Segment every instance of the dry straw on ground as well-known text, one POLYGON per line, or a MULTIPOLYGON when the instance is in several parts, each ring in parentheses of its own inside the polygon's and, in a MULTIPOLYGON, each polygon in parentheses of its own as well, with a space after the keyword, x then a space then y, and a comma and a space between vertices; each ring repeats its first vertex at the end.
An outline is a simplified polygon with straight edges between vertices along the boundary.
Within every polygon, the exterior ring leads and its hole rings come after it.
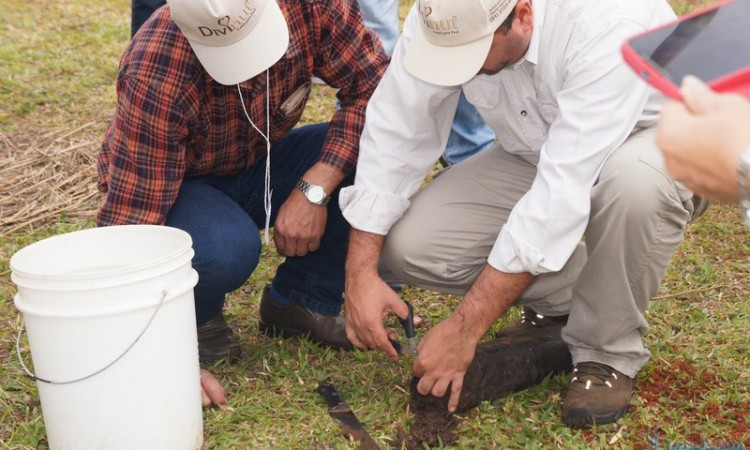
POLYGON ((0 239, 21 228, 47 222, 61 216, 88 218, 93 217, 100 196, 96 188, 96 159, 100 142, 92 137, 91 128, 96 124, 92 122, 65 133, 54 131, 36 134, 29 133, 8 135, 0 132, 0 193, 0 239))

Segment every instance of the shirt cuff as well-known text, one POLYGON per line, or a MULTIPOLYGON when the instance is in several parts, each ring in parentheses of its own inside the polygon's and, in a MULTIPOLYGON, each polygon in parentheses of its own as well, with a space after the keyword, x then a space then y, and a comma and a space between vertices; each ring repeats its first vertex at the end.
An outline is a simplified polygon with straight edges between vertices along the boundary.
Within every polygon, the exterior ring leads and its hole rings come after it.
POLYGON ((511 235, 505 225, 501 230, 499 235, 488 257, 487 263, 497 270, 508 273, 517 273, 528 272, 536 276, 545 273, 553 271, 543 267, 544 254, 530 244, 511 235))
POLYGON ((342 188, 339 195, 339 205, 343 215, 352 227, 361 231, 382 235, 386 235, 392 226, 404 213, 411 203, 408 199, 392 193, 374 191, 355 186, 342 188))

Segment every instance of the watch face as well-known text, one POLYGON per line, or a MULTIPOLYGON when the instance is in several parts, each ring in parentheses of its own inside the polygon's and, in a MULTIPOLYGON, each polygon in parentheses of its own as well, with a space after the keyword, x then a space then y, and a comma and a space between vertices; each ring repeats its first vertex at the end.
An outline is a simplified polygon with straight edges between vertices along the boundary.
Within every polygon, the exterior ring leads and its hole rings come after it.
POLYGON ((324 199, 326 195, 322 187, 318 186, 311 186, 307 192, 308 199, 313 203, 321 203, 324 199))

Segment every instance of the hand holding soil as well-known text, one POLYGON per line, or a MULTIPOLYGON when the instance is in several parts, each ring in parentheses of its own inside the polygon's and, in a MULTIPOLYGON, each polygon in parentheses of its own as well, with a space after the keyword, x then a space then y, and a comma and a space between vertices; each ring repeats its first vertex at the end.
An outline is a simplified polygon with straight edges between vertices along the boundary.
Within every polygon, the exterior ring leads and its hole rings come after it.
POLYGON ((448 318, 429 331, 419 345, 419 355, 414 362, 413 375, 421 378, 417 387, 420 394, 425 395, 430 394, 436 397, 444 397, 450 386, 450 399, 448 403, 449 411, 454 412, 458 405, 465 374, 473 359, 477 343, 472 337, 467 335, 461 331, 461 327, 457 325, 455 320, 448 318))
MULTIPOLYGON (((562 324, 540 329, 533 329, 515 334, 483 342, 476 346, 475 354, 464 374, 456 411, 465 412, 477 406, 483 401, 498 399, 510 393, 522 390, 539 383, 547 377, 555 374, 569 372, 572 367, 571 356, 566 343, 561 338, 562 324)), ((454 430, 459 424, 458 418, 448 411, 449 395, 436 396, 427 392, 425 396, 417 389, 421 379, 414 377, 411 382, 409 408, 416 416, 409 435, 402 429, 392 444, 391 448, 423 449, 424 445, 431 446, 438 445, 451 446, 459 439, 454 430)), ((424 346, 425 338, 420 349, 420 357, 425 354, 424 346)))

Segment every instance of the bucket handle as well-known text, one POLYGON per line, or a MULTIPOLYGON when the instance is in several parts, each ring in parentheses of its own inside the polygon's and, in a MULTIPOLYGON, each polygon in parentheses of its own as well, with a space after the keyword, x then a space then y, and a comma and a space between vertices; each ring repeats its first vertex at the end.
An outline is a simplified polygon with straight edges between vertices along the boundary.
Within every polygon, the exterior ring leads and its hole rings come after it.
POLYGON ((160 300, 151 316, 142 331, 138 334, 134 340, 122 353, 109 363, 103 367, 88 375, 76 379, 64 381, 55 381, 42 378, 31 372, 24 362, 21 347, 21 339, 24 329, 24 323, 22 317, 16 341, 16 352, 20 363, 25 373, 31 378, 36 381, 56 385, 67 385, 83 381, 93 377, 103 372, 111 367, 116 363, 130 351, 145 333, 147 331, 168 294, 166 290, 162 291, 160 300))

